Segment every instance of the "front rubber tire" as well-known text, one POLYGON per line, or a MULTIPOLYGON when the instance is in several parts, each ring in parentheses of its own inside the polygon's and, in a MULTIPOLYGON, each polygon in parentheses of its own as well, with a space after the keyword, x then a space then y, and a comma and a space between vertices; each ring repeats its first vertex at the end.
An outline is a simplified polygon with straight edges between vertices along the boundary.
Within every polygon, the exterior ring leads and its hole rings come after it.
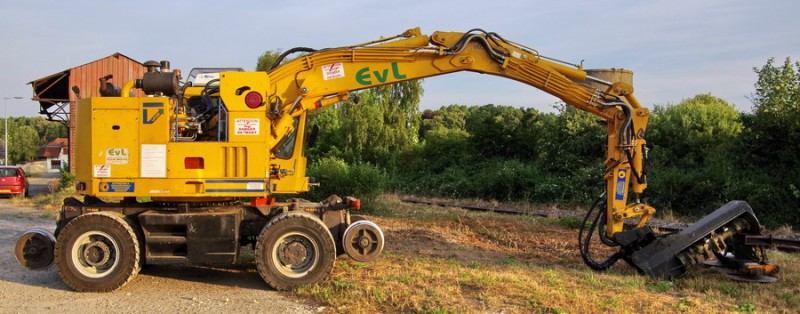
POLYGON ((140 269, 140 246, 135 232, 124 216, 114 213, 99 212, 85 214, 77 217, 68 223, 58 234, 55 249, 55 262, 59 275, 66 284, 73 289, 80 292, 109 292, 120 288, 133 279, 140 269))
POLYGON ((262 230, 258 238, 255 253, 258 272, 266 283, 275 290, 287 290, 296 288, 302 285, 318 283, 325 280, 332 273, 336 256, 336 245, 327 227, 316 217, 300 212, 295 212, 281 215, 270 221, 262 230))

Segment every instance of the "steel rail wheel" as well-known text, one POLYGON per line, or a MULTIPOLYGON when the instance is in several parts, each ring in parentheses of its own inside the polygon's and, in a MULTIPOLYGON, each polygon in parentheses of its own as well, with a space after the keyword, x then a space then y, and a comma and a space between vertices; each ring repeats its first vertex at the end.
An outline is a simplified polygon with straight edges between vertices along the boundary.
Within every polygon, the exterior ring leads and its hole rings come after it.
POLYGON ((354 222, 345 230, 342 242, 343 247, 346 254, 353 259, 360 262, 369 262, 380 256, 383 249, 385 240, 383 232, 377 224, 368 220, 359 220, 354 222))
POLYGON ((35 270, 42 270, 50 268, 54 262, 54 248, 56 240, 52 233, 46 230, 38 228, 26 230, 18 240, 15 247, 15 258, 20 265, 28 269, 35 270))

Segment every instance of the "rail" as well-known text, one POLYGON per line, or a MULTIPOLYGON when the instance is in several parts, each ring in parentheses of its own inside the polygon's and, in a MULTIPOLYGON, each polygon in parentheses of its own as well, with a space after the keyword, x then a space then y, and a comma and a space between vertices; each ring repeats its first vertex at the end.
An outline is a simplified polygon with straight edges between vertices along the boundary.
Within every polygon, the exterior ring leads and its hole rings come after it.
MULTIPOLYGON (((489 212, 511 215, 527 215, 552 218, 569 217, 574 217, 581 218, 584 214, 577 212, 572 212, 545 210, 539 210, 523 211, 514 209, 487 207, 463 204, 455 202, 443 201, 433 201, 414 198, 401 198, 401 201, 406 203, 421 204, 433 206, 461 208, 472 211, 489 212)), ((745 240, 748 245, 758 245, 770 247, 788 251, 800 251, 800 239, 795 239, 784 236, 762 235, 748 235, 745 240)), ((647 226, 658 228, 658 230, 669 232, 678 232, 688 227, 688 224, 678 223, 670 223, 651 219, 647 226)), ((634 226, 635 222, 628 224, 634 226)))

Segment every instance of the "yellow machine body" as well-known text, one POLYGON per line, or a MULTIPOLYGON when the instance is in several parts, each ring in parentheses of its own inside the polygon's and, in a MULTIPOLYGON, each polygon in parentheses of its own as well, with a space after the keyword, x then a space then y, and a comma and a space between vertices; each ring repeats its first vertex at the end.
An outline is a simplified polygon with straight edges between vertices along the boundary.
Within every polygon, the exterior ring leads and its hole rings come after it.
MULTIPOLYGON (((78 116, 76 164, 76 178, 79 193, 101 197, 149 197, 165 199, 264 197, 272 193, 296 193, 308 190, 308 180, 305 176, 306 162, 301 149, 305 126, 305 112, 297 117, 296 136, 288 155, 281 158, 272 155, 271 123, 262 110, 253 110, 234 100, 226 102, 228 123, 223 132, 226 136, 226 141, 180 141, 174 136, 176 119, 180 119, 175 99, 166 97, 143 97, 133 98, 111 97, 85 98, 78 103, 78 116), (278 170, 281 180, 270 180, 270 167, 278 170)), ((263 76, 257 81, 265 82, 266 75, 262 73, 227 73, 233 76, 263 76)), ((237 98, 234 94, 227 95, 222 87, 223 98, 237 98)))

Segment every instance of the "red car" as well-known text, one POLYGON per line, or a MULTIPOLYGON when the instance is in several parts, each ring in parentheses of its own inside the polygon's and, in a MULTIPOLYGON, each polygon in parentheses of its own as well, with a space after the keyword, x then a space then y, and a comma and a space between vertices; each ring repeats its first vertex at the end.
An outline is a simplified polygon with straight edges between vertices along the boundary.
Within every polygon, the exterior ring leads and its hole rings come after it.
POLYGON ((0 195, 18 195, 26 197, 28 196, 28 181, 23 170, 21 168, 12 166, 0 166, 0 195))

